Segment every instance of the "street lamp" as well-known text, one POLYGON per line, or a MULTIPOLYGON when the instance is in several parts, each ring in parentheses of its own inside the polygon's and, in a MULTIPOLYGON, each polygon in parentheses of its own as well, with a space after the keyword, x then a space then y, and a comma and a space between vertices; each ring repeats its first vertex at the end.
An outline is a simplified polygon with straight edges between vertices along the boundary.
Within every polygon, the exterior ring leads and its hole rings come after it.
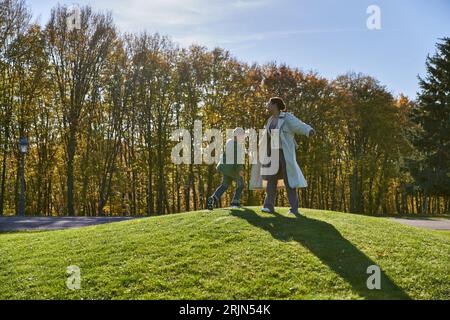
POLYGON ((28 150, 28 142, 27 138, 24 137, 20 139, 19 144, 19 150, 22 156, 21 157, 21 190, 19 208, 19 215, 25 215, 25 160, 25 156, 28 150))

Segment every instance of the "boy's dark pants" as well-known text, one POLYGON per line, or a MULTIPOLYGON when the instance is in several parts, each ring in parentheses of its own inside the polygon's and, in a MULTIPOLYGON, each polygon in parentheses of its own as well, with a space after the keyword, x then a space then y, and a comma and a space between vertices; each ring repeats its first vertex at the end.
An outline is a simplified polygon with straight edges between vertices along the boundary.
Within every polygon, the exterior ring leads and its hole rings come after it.
POLYGON ((222 196, 228 189, 232 183, 234 179, 234 181, 236 181, 237 186, 235 191, 231 205, 240 205, 240 200, 244 187, 244 182, 243 177, 239 176, 239 178, 235 179, 229 176, 225 175, 223 175, 222 183, 221 184, 212 196, 216 198, 216 200, 219 200, 222 196))

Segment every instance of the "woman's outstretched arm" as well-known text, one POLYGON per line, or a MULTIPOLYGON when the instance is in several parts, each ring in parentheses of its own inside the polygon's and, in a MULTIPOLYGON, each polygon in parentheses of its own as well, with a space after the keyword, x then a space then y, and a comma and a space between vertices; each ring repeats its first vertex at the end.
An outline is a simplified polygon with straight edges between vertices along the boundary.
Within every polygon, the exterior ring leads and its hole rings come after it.
POLYGON ((315 132, 313 128, 309 125, 303 122, 293 115, 291 114, 287 114, 287 120, 289 128, 296 134, 308 136, 307 137, 313 136, 315 132))

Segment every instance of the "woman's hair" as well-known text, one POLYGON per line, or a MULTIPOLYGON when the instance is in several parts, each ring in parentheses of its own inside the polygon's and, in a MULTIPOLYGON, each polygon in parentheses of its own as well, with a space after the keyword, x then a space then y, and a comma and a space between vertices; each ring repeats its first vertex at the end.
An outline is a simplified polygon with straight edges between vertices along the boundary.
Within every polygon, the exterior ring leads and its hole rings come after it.
POLYGON ((274 97, 270 99, 270 103, 277 105, 277 106, 280 111, 284 111, 286 109, 286 105, 282 98, 278 97, 274 97))

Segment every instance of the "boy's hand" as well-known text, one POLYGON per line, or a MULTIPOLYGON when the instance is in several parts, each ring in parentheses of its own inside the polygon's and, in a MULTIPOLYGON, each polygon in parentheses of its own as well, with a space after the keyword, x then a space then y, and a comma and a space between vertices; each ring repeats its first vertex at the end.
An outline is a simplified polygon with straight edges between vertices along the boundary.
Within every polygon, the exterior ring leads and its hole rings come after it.
POLYGON ((313 129, 311 130, 310 130, 309 134, 309 138, 313 137, 313 135, 314 137, 316 133, 314 129, 313 129))

